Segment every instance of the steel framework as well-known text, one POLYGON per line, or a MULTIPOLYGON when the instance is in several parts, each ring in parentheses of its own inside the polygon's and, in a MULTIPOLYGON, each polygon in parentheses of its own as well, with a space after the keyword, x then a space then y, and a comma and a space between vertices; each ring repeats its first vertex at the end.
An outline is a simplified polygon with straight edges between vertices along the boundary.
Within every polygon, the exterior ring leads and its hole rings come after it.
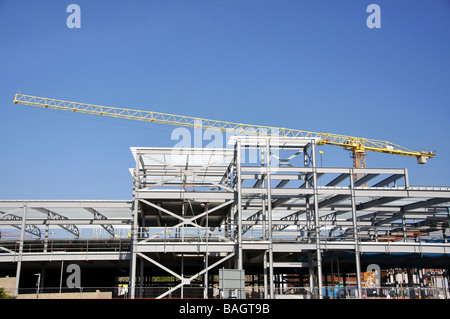
MULTIPOLYGON (((308 292, 318 298, 323 298, 325 264, 337 256, 347 256, 347 266, 355 272, 357 297, 362 297, 362 272, 369 256, 381 265, 396 265, 399 261, 397 254, 408 254, 409 259, 427 266, 426 254, 441 254, 440 268, 448 268, 450 245, 447 241, 449 221, 450 187, 410 187, 407 169, 367 169, 320 167, 316 164, 316 138, 232 137, 228 149, 131 148, 136 167, 130 169, 133 179, 133 200, 127 201, 0 201, 0 271, 14 267, 17 279, 21 276, 23 264, 39 267, 65 261, 77 263, 87 262, 98 267, 127 263, 129 270, 129 297, 136 298, 147 296, 144 285, 146 276, 153 273, 174 278, 173 284, 153 297, 166 298, 176 293, 183 297, 185 288, 194 284, 202 286, 204 298, 211 297, 208 288, 213 286, 213 277, 220 268, 244 269, 246 273, 264 273, 264 298, 280 298, 274 278, 293 269, 309 272, 308 292), (101 239, 95 239, 87 229, 104 232, 101 239), (18 238, 8 237, 7 232, 19 228, 18 238), (355 174, 361 174, 362 178, 354 179, 355 174)), ((20 280, 16 280, 16 289, 18 293, 20 280)))
MULTIPOLYGON (((232 149, 171 149, 137 148, 131 149, 137 164, 133 171, 134 185, 134 222, 131 284, 145 274, 137 275, 137 259, 148 261, 180 279, 180 283, 157 298, 162 298, 226 261, 232 261, 235 269, 259 267, 265 272, 265 293, 267 298, 275 298, 274 268, 307 267, 310 271, 310 289, 317 292, 317 297, 322 298, 322 260, 324 252, 353 251, 358 293, 361 298, 361 255, 369 253, 450 253, 448 243, 424 243, 421 239, 437 232, 445 237, 448 228, 450 188, 419 188, 410 186, 406 169, 317 168, 315 155, 317 139, 258 137, 235 137, 231 139, 232 149), (182 261, 188 256, 191 263, 193 259, 205 266, 196 273, 183 276, 156 259, 168 254, 176 254, 182 261), (354 178, 357 173, 361 178, 354 178)), ((135 291, 139 290, 131 286, 131 296, 136 298, 135 291)), ((208 287, 207 276, 204 285, 208 287)))

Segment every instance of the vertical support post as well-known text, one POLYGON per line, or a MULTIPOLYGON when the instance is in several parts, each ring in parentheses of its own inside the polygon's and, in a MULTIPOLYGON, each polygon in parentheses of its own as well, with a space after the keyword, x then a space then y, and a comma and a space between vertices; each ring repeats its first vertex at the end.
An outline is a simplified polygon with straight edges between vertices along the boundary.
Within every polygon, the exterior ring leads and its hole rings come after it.
POLYGON ((409 182, 408 171, 405 167, 404 171, 405 187, 408 191, 409 187, 409 182))
MULTIPOLYGON (((307 240, 308 244, 313 242, 313 234, 315 226, 314 219, 314 208, 311 198, 314 198, 314 194, 312 195, 305 195, 305 200, 307 232, 307 240)), ((307 144, 304 148, 303 152, 304 154, 304 167, 313 167, 312 157, 308 154, 308 150, 311 146, 311 144, 307 144)), ((311 173, 305 173, 305 188, 308 189, 312 186, 314 190, 314 185, 311 184, 311 179, 313 184, 314 182, 314 176, 311 178, 311 173)))
POLYGON ((313 254, 314 253, 310 252, 308 254, 308 260, 309 268, 308 266, 309 274, 309 278, 310 292, 314 297, 315 293, 315 283, 314 268, 316 263, 314 260, 313 254))
MULTIPOLYGON (((203 299, 208 299, 208 271, 206 270, 206 271, 203 275, 203 289, 204 287, 203 294, 203 299)), ((205 252, 204 259, 204 269, 207 269, 208 268, 207 253, 208 252, 205 252)))
MULTIPOLYGON (((267 215, 266 208, 266 195, 261 193, 261 198, 262 220, 262 241, 266 241, 268 237, 267 215)), ((263 279, 264 299, 269 299, 268 276, 268 250, 264 250, 263 259, 263 279)), ((261 167, 265 167, 265 159, 264 148, 260 148, 260 153, 259 151, 260 157, 261 167)), ((261 171, 262 175, 261 177, 264 181, 263 188, 266 188, 266 178, 265 174, 261 171)))
POLYGON ((130 298, 133 299, 135 298, 135 291, 136 273, 137 251, 137 239, 139 203, 139 190, 140 184, 139 180, 140 162, 140 152, 138 149, 136 156, 136 166, 134 174, 134 197, 133 214, 132 237, 132 244, 130 266, 130 285, 129 283, 130 289, 130 298))
POLYGON ((22 259, 24 242, 24 237, 26 224, 27 212, 27 203, 25 202, 24 201, 23 206, 22 223, 21 227, 21 231, 19 247, 19 251, 17 265, 16 273, 15 292, 15 296, 18 296, 19 292, 19 286, 21 270, 22 259))
POLYGON ((42 252, 47 253, 48 249, 49 226, 48 219, 45 222, 45 232, 44 247, 44 251, 42 252))
POLYGON ((268 231, 269 253, 269 275, 270 295, 270 299, 274 299, 274 290, 273 279, 274 275, 273 268, 273 248, 272 235, 273 231, 272 224, 272 210, 271 187, 271 171, 270 167, 271 163, 270 158, 270 138, 266 138, 266 170, 267 192, 267 202, 268 224, 268 231))
POLYGON ((242 186, 241 163, 241 141, 238 137, 236 144, 236 164, 237 180, 238 214, 238 229, 237 234, 238 252, 237 269, 243 270, 243 262, 242 239, 242 186))
POLYGON ((319 299, 323 299, 322 279, 323 281, 322 274, 322 260, 321 256, 320 233, 319 215, 318 194, 318 189, 316 160, 315 153, 316 153, 315 146, 315 141, 311 139, 312 150, 311 148, 311 153, 313 169, 313 178, 314 200, 314 218, 315 228, 314 226, 316 237, 316 244, 317 266, 317 274, 319 299))
POLYGON ((181 260, 181 285, 180 289, 181 293, 181 299, 185 298, 184 297, 184 253, 182 253, 181 260))
MULTIPOLYGON (((314 194, 312 195, 306 195, 305 198, 306 215, 307 231, 307 242, 310 243, 312 242, 312 232, 314 232, 315 226, 315 220, 314 216, 315 214, 313 206, 311 202, 311 198, 314 198, 314 194)), ((312 251, 308 253, 309 263, 309 283, 312 296, 315 295, 316 287, 314 268, 317 264, 316 258, 313 257, 313 253, 312 251)), ((313 166, 310 155, 308 155, 308 150, 311 146, 311 144, 306 144, 303 151, 304 155, 304 167, 309 167, 313 166)), ((311 178, 310 173, 305 173, 305 188, 311 188, 311 184, 310 180, 311 178)), ((314 182, 314 175, 313 177, 313 184, 314 182)))
MULTIPOLYGON (((267 198, 266 194, 262 193, 261 196, 262 217, 262 239, 263 241, 267 240, 268 233, 267 232, 267 211, 266 213, 267 198)), ((265 167, 265 153, 264 148, 260 148, 260 153, 259 151, 260 157, 261 167, 265 167)), ((261 178, 265 180, 263 186, 265 189, 267 181, 265 174, 261 171, 262 175, 261 178)))
POLYGON ((139 298, 143 298, 143 294, 144 278, 144 260, 140 259, 139 262, 140 269, 139 276, 139 298))
MULTIPOLYGON (((181 215, 183 219, 184 220, 186 213, 186 208, 187 202, 184 198, 184 191, 183 194, 183 199, 181 207, 181 215)), ((183 223, 179 229, 180 229, 181 233, 181 241, 184 242, 185 228, 185 223, 183 223)))
POLYGON ((60 277, 59 295, 59 298, 61 298, 62 290, 63 273, 64 265, 64 260, 61 261, 60 277))
POLYGON ((407 230, 406 219, 405 212, 402 208, 401 213, 402 211, 402 225, 403 237, 403 241, 406 242, 407 242, 407 230))
POLYGON ((268 293, 267 276, 267 251, 264 251, 264 257, 263 261, 264 265, 263 271, 264 269, 264 298, 267 299, 268 299, 268 293))
POLYGON ((356 210, 355 188, 354 187, 354 173, 353 169, 350 169, 351 178, 350 179, 351 196, 352 214, 353 227, 354 231, 355 251, 356 273, 358 298, 361 298, 362 294, 361 276, 360 255, 359 243, 358 232, 358 226, 356 210))
POLYGON ((208 279, 209 274, 208 271, 209 264, 208 266, 209 260, 209 246, 208 248, 209 235, 207 231, 209 230, 209 218, 208 205, 205 205, 205 211, 207 212, 206 217, 206 229, 205 233, 206 239, 205 238, 206 243, 205 262, 205 267, 206 271, 204 275, 204 284, 205 290, 204 295, 204 299, 208 299, 208 284, 209 286, 208 279))

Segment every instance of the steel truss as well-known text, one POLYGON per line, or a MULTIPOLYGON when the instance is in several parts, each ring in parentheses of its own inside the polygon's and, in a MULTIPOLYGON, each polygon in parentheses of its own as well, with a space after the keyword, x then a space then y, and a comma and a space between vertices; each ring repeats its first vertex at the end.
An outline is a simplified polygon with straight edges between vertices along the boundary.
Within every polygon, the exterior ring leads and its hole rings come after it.
POLYGON ((131 203, 124 201, 51 201, 33 200, 23 201, 17 200, 13 201, 3 200, 0 204, 0 231, 7 230, 11 227, 21 229, 19 238, 10 237, 12 234, 0 233, 0 263, 16 263, 16 281, 15 294, 18 295, 22 263, 26 262, 33 263, 45 263, 71 261, 99 261, 108 260, 115 261, 129 259, 129 249, 126 243, 122 246, 121 239, 115 237, 113 225, 127 226, 131 224, 131 203), (107 242, 103 240, 94 241, 91 235, 84 237, 81 233, 81 227, 97 228, 101 227, 109 233, 111 239, 107 242), (112 211, 119 215, 115 218, 109 218, 99 211, 112 211), (25 238, 25 232, 31 233, 35 237, 30 240, 25 238), (66 233, 58 233, 55 227, 63 229, 66 233), (43 239, 41 233, 45 234, 43 239))

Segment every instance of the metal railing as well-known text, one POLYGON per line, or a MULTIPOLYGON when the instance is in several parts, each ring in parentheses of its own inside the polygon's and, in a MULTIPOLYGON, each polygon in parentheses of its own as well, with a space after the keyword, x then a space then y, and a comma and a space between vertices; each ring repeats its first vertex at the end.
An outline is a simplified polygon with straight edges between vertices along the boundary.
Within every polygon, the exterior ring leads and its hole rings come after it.
MULTIPOLYGON (((444 234, 441 228, 428 228, 425 230, 419 227, 407 227, 403 230, 401 226, 388 227, 384 226, 377 227, 359 227, 356 236, 359 242, 429 242, 446 243, 450 234, 444 234)), ((140 227, 138 230, 138 236, 139 240, 143 240, 159 242, 193 241, 197 242, 216 241, 234 240, 236 229, 233 225, 227 232, 223 229, 215 229, 213 231, 192 227, 140 227)), ((304 227, 301 229, 291 229, 287 228, 281 231, 274 230, 272 234, 272 238, 274 242, 315 243, 318 234, 321 242, 354 242, 355 238, 355 230, 351 227, 347 227, 342 229, 328 228, 322 227, 318 232, 314 230, 309 230, 304 227)), ((242 236, 243 240, 252 241, 264 241, 268 239, 267 229, 265 230, 260 226, 255 227, 250 227, 242 236)))
MULTIPOLYGON (((43 239, 25 240, 23 244, 23 253, 46 253, 69 252, 118 252, 129 251, 130 243, 130 239, 124 239, 121 238, 117 239, 102 240, 94 239, 73 239, 69 240, 51 239, 47 241, 43 239)), ((20 247, 20 240, 15 240, 11 241, 3 240, 0 243, 0 254, 5 253, 11 253, 18 254, 20 247)))
MULTIPOLYGON (((115 238, 92 238, 68 239, 60 238, 38 239, 26 239, 23 243, 23 254, 32 253, 55 253, 62 252, 73 253, 78 252, 82 253, 99 252, 129 252, 132 238, 127 236, 115 238)), ((426 244, 448 244, 448 235, 439 230, 432 232, 425 233, 419 228, 407 228, 404 232, 398 228, 379 227, 369 231, 357 232, 356 237, 358 243, 376 243, 380 245, 388 245, 405 243, 421 245, 426 244)), ((147 242, 171 243, 184 242, 199 243, 228 242, 233 241, 233 233, 226 234, 223 230, 208 231, 191 227, 173 229, 162 227, 146 227, 138 229, 138 238, 147 242)), ((306 231, 305 230, 274 232, 272 239, 272 243, 284 243, 315 244, 318 236, 321 246, 340 244, 355 244, 355 233, 353 229, 348 229, 342 233, 334 233, 330 235, 329 231, 323 230, 316 232, 312 230, 306 231)), ((20 240, 1 238, 0 243, 0 254, 18 254, 20 249, 20 240)), ((252 242, 267 241, 267 237, 261 228, 251 228, 242 236, 243 242, 252 242)))

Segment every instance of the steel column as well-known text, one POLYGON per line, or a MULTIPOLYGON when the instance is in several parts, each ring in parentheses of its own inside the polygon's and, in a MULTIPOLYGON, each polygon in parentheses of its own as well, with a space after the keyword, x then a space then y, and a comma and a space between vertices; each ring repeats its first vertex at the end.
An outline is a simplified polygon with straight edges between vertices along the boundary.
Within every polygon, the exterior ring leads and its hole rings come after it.
POLYGON ((268 294, 267 275, 267 251, 264 251, 263 261, 264 265, 263 272, 264 270, 264 298, 267 299, 268 299, 269 295, 268 294))
MULTIPOLYGON (((206 239, 206 243, 205 262, 205 266, 206 272, 204 276, 204 284, 205 288, 204 299, 208 299, 208 275, 209 275, 207 270, 209 265, 208 266, 209 260, 209 252, 208 248, 209 234, 205 232, 206 239)), ((209 227, 209 220, 208 205, 205 206, 206 218, 206 228, 208 231, 209 227)))
POLYGON ((26 226, 27 208, 27 204, 25 201, 23 204, 23 211, 22 220, 21 231, 19 247, 19 251, 17 265, 16 274, 15 291, 15 295, 16 297, 19 293, 19 286, 21 271, 22 258, 23 254, 24 236, 26 226))
POLYGON ((354 233, 354 245, 355 253, 357 288, 358 298, 362 298, 361 272, 360 257, 359 237, 358 234, 358 224, 356 204, 355 191, 354 179, 355 175, 353 169, 349 169, 351 170, 350 186, 351 190, 351 195, 352 217, 354 233))
POLYGON ((243 270, 243 262, 242 239, 242 230, 243 232, 242 225, 242 186, 241 163, 241 140, 237 138, 236 147, 236 161, 237 183, 237 194, 238 200, 237 198, 238 206, 238 230, 236 234, 237 236, 238 252, 237 265, 237 269, 243 270))
POLYGON ((266 141, 266 172, 267 196, 267 202, 268 224, 268 233, 269 251, 268 249, 269 257, 269 273, 270 299, 274 299, 274 292, 273 279, 274 275, 273 268, 273 241, 272 234, 273 230, 272 223, 272 212, 271 181, 271 171, 270 167, 271 163, 270 156, 270 138, 267 138, 266 141))
POLYGON ((133 299, 135 298, 135 291, 136 273, 137 251, 138 222, 139 202, 139 196, 140 180, 139 174, 140 166, 140 158, 141 156, 139 150, 136 157, 136 168, 135 168, 133 185, 134 189, 134 201, 133 214, 132 237, 132 245, 131 249, 130 270, 130 298, 133 299))
POLYGON ((315 156, 316 152, 315 147, 315 143, 316 142, 312 141, 312 146, 311 153, 313 169, 313 178, 314 200, 314 217, 315 227, 314 227, 316 235, 316 244, 317 266, 317 274, 319 294, 319 298, 321 299, 323 298, 322 279, 322 261, 320 239, 320 233, 319 214, 318 191, 317 184, 318 186, 317 175, 316 160, 315 156))

